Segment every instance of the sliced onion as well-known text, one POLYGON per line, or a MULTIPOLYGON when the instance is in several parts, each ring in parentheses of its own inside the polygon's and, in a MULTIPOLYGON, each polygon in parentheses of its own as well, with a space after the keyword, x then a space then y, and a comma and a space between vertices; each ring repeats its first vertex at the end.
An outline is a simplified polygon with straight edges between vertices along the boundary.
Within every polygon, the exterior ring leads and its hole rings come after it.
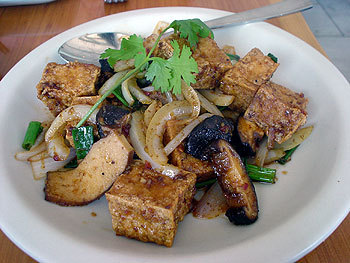
POLYGON ((104 83, 102 87, 101 87, 98 92, 100 96, 106 93, 111 87, 115 85, 115 83, 125 76, 127 74, 128 70, 124 70, 126 71, 121 71, 116 73, 104 83))
POLYGON ((303 142, 311 133, 313 129, 313 126, 307 126, 309 127, 302 128, 298 130, 293 134, 291 138, 281 144, 276 143, 274 147, 274 149, 281 149, 284 151, 290 150, 291 149, 297 146, 303 142))
POLYGON ((149 86, 141 89, 146 92, 151 92, 155 91, 155 90, 154 86, 149 86))
POLYGON ((200 101, 202 107, 207 111, 215 115, 217 115, 223 117, 223 115, 219 109, 212 103, 208 100, 201 94, 196 90, 196 92, 200 101))
POLYGON ((133 105, 135 101, 132 96, 129 89, 129 83, 130 79, 131 79, 133 78, 129 78, 127 79, 122 83, 121 90, 123 95, 125 99, 131 107, 133 105))
POLYGON ((178 133, 164 148, 165 154, 168 155, 172 152, 173 152, 176 147, 180 145, 183 140, 188 137, 192 130, 205 119, 209 117, 213 116, 213 115, 209 113, 204 113, 206 114, 203 114, 198 117, 191 122, 178 133))
POLYGON ((29 158, 38 154, 47 149, 46 143, 43 140, 39 145, 35 146, 32 147, 29 151, 25 151, 17 152, 15 155, 15 159, 19 161, 28 161, 29 158))
POLYGON ((201 104, 197 94, 195 90, 190 86, 185 83, 186 82, 182 80, 181 87, 182 93, 185 99, 191 104, 192 108, 192 113, 190 118, 193 119, 199 116, 200 112, 200 108, 201 104))
POLYGON ((178 94, 175 94, 176 99, 179 100, 184 100, 184 97, 182 93, 178 94))
POLYGON ((33 176, 35 180, 38 180, 46 176, 46 173, 50 171, 57 171, 57 170, 62 168, 67 164, 74 159, 76 155, 74 149, 72 149, 69 155, 66 160, 62 161, 56 161, 54 160, 50 157, 40 160, 36 161, 30 163, 32 168, 33 176))
POLYGON ((166 93, 165 91, 165 95, 168 103, 170 103, 174 100, 173 99, 171 92, 167 91, 166 93))
POLYGON ((141 112, 137 111, 132 114, 132 118, 130 124, 131 127, 129 132, 131 143, 136 153, 141 160, 149 162, 151 164, 152 168, 158 171, 167 176, 172 177, 179 173, 179 169, 176 167, 171 165, 167 165, 163 166, 154 161, 145 150, 145 144, 146 140, 145 135, 143 129, 144 128, 143 121, 143 117, 141 112))
POLYGON ((116 72, 120 72, 125 70, 129 70, 133 68, 134 68, 135 60, 136 59, 130 59, 128 60, 120 60, 115 63, 114 67, 114 71, 116 72))
POLYGON ((48 152, 45 148, 45 150, 33 156, 32 156, 29 158, 28 159, 29 162, 33 162, 45 159, 46 158, 51 157, 48 154, 48 152))
POLYGON ((225 212, 228 208, 228 206, 226 202, 226 200, 218 183, 219 182, 215 182, 200 200, 193 210, 193 216, 200 218, 210 219, 218 216, 225 212))
POLYGON ((228 106, 233 102, 234 98, 235 97, 231 95, 227 95, 221 92, 220 90, 216 89, 214 90, 199 90, 200 93, 210 101, 216 105, 221 106, 228 106))
POLYGON ((264 138, 261 142, 256 154, 255 161, 256 165, 260 167, 263 167, 268 153, 268 141, 266 137, 264 137, 264 138))
POLYGON ((147 130, 146 137, 146 144, 148 152, 152 159, 156 162, 161 165, 166 165, 168 160, 167 156, 164 151, 163 141, 163 137, 165 126, 167 121, 174 118, 178 118, 190 115, 192 112, 192 107, 189 106, 187 101, 172 101, 174 102, 165 105, 159 110, 155 114, 150 123, 147 130))
POLYGON ((271 149, 273 150, 269 150, 267 155, 264 161, 265 166, 266 165, 278 160, 284 156, 285 155, 285 151, 281 149, 271 149))
POLYGON ((145 124, 147 128, 157 110, 161 108, 162 104, 160 101, 156 100, 154 100, 148 107, 145 111, 144 114, 144 124, 145 124))
POLYGON ((152 103, 152 99, 151 99, 146 95, 144 93, 138 86, 136 80, 136 78, 132 78, 130 79, 129 79, 127 83, 128 83, 128 88, 131 94, 135 96, 135 98, 141 102, 143 104, 150 104, 152 103))
MULTIPOLYGON (((88 112, 92 106, 88 105, 73 105, 61 112, 54 120, 45 135, 45 141, 47 145, 49 154, 51 157, 58 161, 66 160, 69 154, 69 147, 64 143, 63 134, 64 128, 67 122, 78 120, 82 119, 88 112)), ((89 117, 88 121, 92 123, 96 123, 96 114, 98 110, 97 108, 89 117)))

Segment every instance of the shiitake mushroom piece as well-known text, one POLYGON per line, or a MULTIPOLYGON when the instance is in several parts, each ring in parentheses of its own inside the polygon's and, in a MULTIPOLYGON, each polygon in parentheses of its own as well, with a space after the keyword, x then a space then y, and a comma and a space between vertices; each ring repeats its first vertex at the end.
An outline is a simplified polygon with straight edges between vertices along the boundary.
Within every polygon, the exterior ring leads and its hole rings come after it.
POLYGON ((247 120, 241 116, 240 116, 237 121, 233 144, 235 145, 235 148, 241 157, 242 156, 247 157, 254 156, 258 147, 260 142, 264 136, 264 132, 258 125, 251 121, 247 120))
POLYGON ((208 149, 210 152, 210 159, 217 177, 220 186, 226 199, 227 203, 229 207, 225 214, 231 222, 237 225, 248 225, 254 223, 258 217, 258 204, 254 186, 251 181, 247 173, 244 165, 238 154, 228 142, 224 140, 218 140, 213 142, 208 149))
POLYGON ((185 145, 185 152, 199 159, 204 160, 208 159, 206 152, 206 148, 214 141, 220 139, 226 140, 230 143, 232 141, 232 137, 234 129, 234 125, 232 121, 217 115, 215 115, 206 119, 194 128, 187 138, 185 145))
POLYGON ((112 130, 120 129, 127 125, 131 117, 131 113, 130 110, 111 104, 106 104, 101 107, 96 116, 96 122, 99 136, 102 138, 106 137, 110 132, 112 130))

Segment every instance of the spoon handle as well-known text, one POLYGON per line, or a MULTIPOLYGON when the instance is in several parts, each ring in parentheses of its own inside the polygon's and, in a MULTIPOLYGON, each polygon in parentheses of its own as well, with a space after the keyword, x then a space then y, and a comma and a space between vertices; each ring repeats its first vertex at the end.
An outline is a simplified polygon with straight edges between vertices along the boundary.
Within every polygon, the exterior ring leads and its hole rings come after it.
POLYGON ((308 0, 284 0, 280 2, 254 9, 249 10, 234 14, 226 16, 211 20, 205 22, 207 26, 213 29, 219 28, 231 25, 236 25, 255 22, 263 21, 268 19, 282 16, 306 10, 312 7, 312 3, 308 0))

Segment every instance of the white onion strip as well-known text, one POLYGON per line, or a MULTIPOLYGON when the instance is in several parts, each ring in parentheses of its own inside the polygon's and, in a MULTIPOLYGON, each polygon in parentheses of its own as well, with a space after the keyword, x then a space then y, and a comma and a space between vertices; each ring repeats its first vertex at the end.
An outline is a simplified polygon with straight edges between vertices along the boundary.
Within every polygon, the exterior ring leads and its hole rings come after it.
POLYGON ((19 161, 28 161, 28 159, 47 149, 46 143, 42 141, 41 143, 36 146, 33 146, 29 151, 25 151, 17 152, 15 155, 15 159, 19 161))
POLYGON ((200 93, 210 101, 216 105, 221 106, 229 106, 233 101, 235 96, 223 94, 220 90, 216 89, 214 90, 199 90, 200 93))
POLYGON ((46 173, 50 171, 57 171, 57 170, 62 168, 72 160, 74 159, 76 155, 74 149, 71 149, 70 153, 66 160, 62 161, 56 161, 50 157, 40 160, 32 162, 30 162, 32 168, 33 176, 35 180, 38 180, 46 176, 46 173))
MULTIPOLYGON (((45 135, 45 141, 47 145, 49 154, 51 157, 58 161, 66 160, 69 154, 69 147, 64 143, 63 134, 62 134, 65 126, 67 122, 82 119, 88 112, 92 106, 88 105, 73 105, 61 112, 54 120, 45 135)), ((92 123, 96 123, 96 114, 98 110, 97 108, 89 117, 88 121, 92 123)))
POLYGON ((268 141, 266 137, 265 136, 261 142, 256 154, 255 161, 256 165, 260 167, 263 167, 268 153, 268 141))
POLYGON ((161 165, 166 165, 168 161, 167 156, 164 151, 163 140, 163 136, 165 128, 166 122, 171 119, 175 118, 179 118, 190 115, 192 112, 192 108, 187 101, 172 101, 174 102, 165 105, 160 109, 156 112, 149 125, 146 134, 146 144, 148 152, 152 159, 156 162, 161 165))
POLYGON ((223 117, 223 115, 219 109, 212 103, 208 100, 201 94, 196 90, 196 92, 200 101, 202 107, 209 112, 215 115, 217 115, 223 117))
POLYGON ((106 93, 111 87, 115 85, 115 83, 125 76, 127 74, 128 70, 124 70, 116 73, 104 83, 102 87, 101 87, 98 92, 100 96, 106 93))
POLYGON ((131 94, 135 96, 135 98, 143 104, 150 104, 152 103, 152 99, 151 99, 146 95, 144 93, 138 86, 136 80, 135 76, 134 78, 129 79, 128 84, 128 88, 131 94))
POLYGON ((286 141, 281 144, 276 143, 274 147, 274 149, 281 149, 285 151, 289 150, 297 146, 302 143, 305 139, 309 137, 309 136, 312 132, 313 128, 313 126, 307 126, 309 127, 302 128, 298 130, 286 141))
POLYGON ((132 106, 134 104, 135 100, 133 98, 129 89, 129 81, 133 78, 131 77, 129 78, 124 81, 123 82, 121 86, 121 89, 123 96, 130 106, 132 106))
POLYGON ((195 118, 199 116, 201 104, 197 94, 195 90, 190 86, 185 83, 186 82, 182 80, 181 87, 182 93, 185 99, 191 104, 192 108, 192 113, 190 119, 190 120, 195 118))
POLYGON ((147 128, 152 119, 154 115, 157 111, 159 109, 162 107, 162 103, 160 101, 156 100, 154 100, 147 108, 144 113, 144 124, 145 124, 147 128))
POLYGON ((145 143, 146 139, 143 130, 144 127, 143 122, 143 117, 141 112, 137 111, 132 114, 132 118, 130 124, 130 132, 129 132, 131 143, 136 153, 141 160, 149 162, 151 164, 152 168, 158 171, 167 176, 172 177, 178 174, 179 170, 177 167, 170 165, 161 166, 153 160, 145 150, 145 143))
POLYGON ((199 116, 199 117, 195 119, 191 122, 178 133, 164 148, 165 154, 168 155, 172 152, 173 152, 176 147, 180 145, 183 140, 188 137, 188 136, 194 128, 204 120, 209 117, 213 116, 213 115, 209 113, 206 113, 199 116))

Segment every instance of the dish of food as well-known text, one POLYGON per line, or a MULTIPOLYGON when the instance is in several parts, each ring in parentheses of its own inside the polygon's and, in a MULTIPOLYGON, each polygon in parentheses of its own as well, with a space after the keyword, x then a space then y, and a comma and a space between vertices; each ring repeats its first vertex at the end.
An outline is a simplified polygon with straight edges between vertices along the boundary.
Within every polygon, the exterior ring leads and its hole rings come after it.
MULTIPOLYGON (((345 117, 349 110, 345 106, 344 98, 349 95, 348 84, 334 67, 318 53, 301 41, 278 29, 264 23, 219 30, 215 31, 215 40, 220 44, 234 44, 238 54, 244 55, 257 46, 265 52, 272 52, 280 59, 281 65, 273 77, 273 81, 299 92, 304 92, 309 99, 309 124, 315 124, 315 129, 311 137, 305 143, 292 162, 284 168, 288 174, 283 175, 280 168, 279 179, 277 185, 256 185, 260 207, 260 219, 252 226, 240 228, 234 227, 221 217, 207 221, 186 217, 178 231, 174 246, 167 251, 150 244, 143 244, 123 238, 115 238, 112 228, 107 206, 104 198, 84 207, 74 208, 58 207, 44 201, 43 196, 33 196, 42 191, 43 185, 34 183, 30 176, 23 178, 25 174, 32 174, 28 166, 16 163, 8 158, 2 164, 6 172, 3 185, 7 183, 3 193, 8 193, 1 201, 12 199, 13 206, 6 208, 6 215, 1 217, 1 228, 30 254, 39 260, 57 259, 61 256, 53 251, 64 251, 64 259, 70 256, 76 260, 111 259, 129 260, 162 261, 167 254, 171 260, 204 258, 209 261, 214 258, 227 259, 231 255, 245 261, 261 259, 273 261, 295 260, 314 246, 333 230, 348 211, 349 197, 345 190, 346 180, 341 171, 346 168, 345 159, 347 147, 342 148, 334 146, 337 140, 347 145, 346 137, 338 130, 335 136, 325 136, 324 145, 328 150, 327 157, 319 151, 312 153, 319 145, 316 138, 323 135, 330 122, 324 119, 332 113, 339 118, 331 118, 336 128, 346 124, 345 117), (326 201, 332 204, 332 216, 321 204, 326 201), (60 248, 48 249, 48 239, 58 243, 60 248), (258 258, 247 251, 253 248, 261 250, 263 250, 258 258), (24 216, 29 219, 21 225, 12 224, 24 216), (342 96, 329 88, 335 84, 340 88, 342 96), (330 105, 326 113, 316 105, 330 105), (300 62, 295 56, 291 56, 291 50, 303 57, 300 62), (333 73, 326 76, 321 74, 321 70, 333 73), (325 165, 313 166, 316 160, 325 165), (269 35, 269 40, 262 41, 264 35, 269 35), (30 239, 33 235, 38 236, 34 242, 30 239), (40 240, 43 247, 34 244, 40 240), (202 243, 206 236, 210 242, 202 243), (334 103, 324 102, 332 98, 334 103), (319 92, 320 87, 324 87, 323 93, 319 92), (32 234, 28 234, 28 229, 33 230, 32 234), (22 180, 19 186, 15 181, 22 180), (286 210, 285 214, 281 214, 282 209, 286 210), (292 239, 296 242, 289 246, 292 239), (271 241, 273 246, 267 246, 271 241), (299 71, 303 67, 305 71, 299 71)), ((3 135, 6 141, 3 154, 17 151, 22 139, 26 124, 33 119, 41 120, 45 118, 42 105, 35 97, 35 87, 40 79, 44 65, 52 61, 60 62, 55 52, 61 43, 83 32, 106 31, 123 27, 125 32, 148 36, 157 20, 165 20, 170 22, 174 19, 193 18, 193 12, 203 20, 225 14, 221 11, 202 9, 192 9, 166 8, 156 10, 157 15, 155 19, 148 19, 151 10, 142 10, 118 15, 118 23, 111 17, 106 17, 70 30, 47 42, 24 58, 1 82, 1 88, 8 86, 14 87, 6 93, 8 99, 2 104, 27 120, 17 119, 10 124, 15 125, 11 130, 16 130, 16 136, 3 135), (28 72, 26 63, 30 63, 30 57, 36 57, 40 52, 42 59, 38 61, 32 72, 28 72), (11 107, 18 99, 27 114, 21 113, 19 108, 11 107), (23 77, 22 81, 10 75, 16 76, 16 71, 20 70, 23 77), (21 91, 22 82, 33 88, 21 91), (136 26, 147 17, 148 22, 142 27, 136 26), (18 97, 16 92, 20 91, 24 96, 18 97), (43 47, 48 54, 41 52, 43 47), (183 10, 191 11, 186 15, 183 10)), ((4 121, 8 122, 9 116, 2 115, 4 121)))

